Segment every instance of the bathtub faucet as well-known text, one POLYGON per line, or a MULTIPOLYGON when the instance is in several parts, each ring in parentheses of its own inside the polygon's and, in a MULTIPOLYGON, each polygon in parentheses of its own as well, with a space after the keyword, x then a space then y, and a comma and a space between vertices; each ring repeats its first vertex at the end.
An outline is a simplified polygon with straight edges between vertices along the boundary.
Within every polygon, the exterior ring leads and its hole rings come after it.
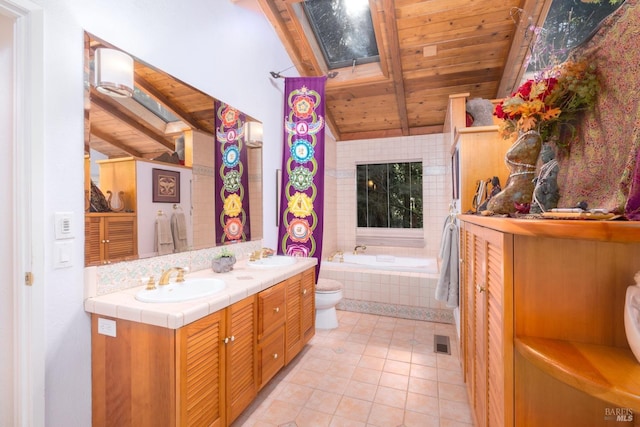
POLYGON ((356 255, 358 254, 358 250, 361 249, 363 251, 367 250, 365 245, 356 245, 354 248, 353 254, 356 255))
POLYGON ((339 250, 333 253, 328 257, 328 261, 332 262, 337 255, 339 258, 339 262, 344 262, 344 260, 343 251, 339 250))

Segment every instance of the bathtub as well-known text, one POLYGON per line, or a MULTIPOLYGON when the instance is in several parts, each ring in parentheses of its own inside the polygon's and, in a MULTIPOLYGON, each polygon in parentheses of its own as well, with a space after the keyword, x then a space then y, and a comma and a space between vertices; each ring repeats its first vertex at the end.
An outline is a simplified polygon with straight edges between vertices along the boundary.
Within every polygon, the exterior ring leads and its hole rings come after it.
POLYGON ((417 258, 387 255, 357 254, 345 253, 340 263, 340 256, 335 256, 331 262, 324 258, 320 265, 319 277, 340 281, 343 285, 343 299, 336 307, 342 310, 382 315, 393 317, 449 323, 454 323, 453 311, 435 298, 435 290, 439 277, 437 258, 417 258))
POLYGON ((390 255, 376 255, 360 254, 356 255, 347 253, 342 256, 335 256, 332 261, 323 261, 323 265, 329 265, 335 269, 344 269, 363 268, 377 270, 412 272, 438 274, 438 265, 435 258, 421 258, 401 257, 390 255))

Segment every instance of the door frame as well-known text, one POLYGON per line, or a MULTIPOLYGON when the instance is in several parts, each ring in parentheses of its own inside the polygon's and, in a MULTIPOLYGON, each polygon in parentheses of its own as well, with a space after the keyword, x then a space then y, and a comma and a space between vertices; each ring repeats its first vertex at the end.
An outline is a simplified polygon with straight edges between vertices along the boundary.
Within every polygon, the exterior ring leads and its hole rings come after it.
POLYGON ((13 162, 15 166, 14 175, 15 186, 10 198, 14 217, 12 242, 13 260, 15 267, 10 283, 14 286, 13 316, 15 321, 14 339, 10 346, 14 355, 14 418, 16 426, 45 426, 45 362, 44 299, 44 164, 44 25, 42 8, 28 0, 0 0, 0 13, 14 20, 14 89, 12 102, 14 113, 13 162), (31 285, 26 284, 26 273, 31 273, 33 280, 31 285))

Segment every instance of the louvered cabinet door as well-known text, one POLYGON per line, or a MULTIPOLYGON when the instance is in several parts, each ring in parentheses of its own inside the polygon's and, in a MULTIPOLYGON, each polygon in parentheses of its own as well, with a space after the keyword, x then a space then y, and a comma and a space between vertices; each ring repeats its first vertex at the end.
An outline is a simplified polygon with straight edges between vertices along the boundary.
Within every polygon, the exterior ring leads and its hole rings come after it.
POLYGON ((301 289, 300 292, 302 300, 301 317, 301 328, 302 332, 303 346, 314 336, 315 332, 315 285, 316 281, 315 274, 315 266, 302 273, 301 289))
POLYGON ((203 426, 218 427, 224 425, 224 397, 222 387, 222 380, 224 359, 223 352, 223 334, 225 330, 225 320, 224 311, 219 311, 177 330, 176 362, 178 375, 177 386, 179 420, 177 426, 203 426))
POLYGON ((105 239, 108 243, 105 246, 105 260, 111 261, 132 259, 137 257, 137 225, 135 216, 110 216, 104 218, 104 233, 105 239))
POLYGON ((303 346, 302 313, 301 275, 297 275, 288 279, 284 282, 286 287, 286 313, 287 315, 285 329, 285 341, 286 345, 285 360, 285 364, 288 364, 301 350, 303 346))
POLYGON ((225 349, 226 365, 226 396, 227 424, 231 424, 251 402, 256 396, 258 387, 257 342, 257 332, 258 328, 257 319, 258 312, 257 307, 257 296, 254 295, 227 307, 227 333, 223 340, 225 349))
POLYGON ((471 402, 473 408, 475 412, 477 427, 485 427, 487 415, 487 383, 488 379, 487 358, 486 319, 486 291, 487 287, 486 278, 486 247, 487 243, 482 236, 476 235, 473 241, 473 274, 472 284, 473 292, 474 342, 473 365, 473 398, 471 402))
POLYGON ((87 214, 85 217, 85 266, 98 265, 102 264, 104 257, 103 231, 102 218, 99 216, 95 216, 87 214))

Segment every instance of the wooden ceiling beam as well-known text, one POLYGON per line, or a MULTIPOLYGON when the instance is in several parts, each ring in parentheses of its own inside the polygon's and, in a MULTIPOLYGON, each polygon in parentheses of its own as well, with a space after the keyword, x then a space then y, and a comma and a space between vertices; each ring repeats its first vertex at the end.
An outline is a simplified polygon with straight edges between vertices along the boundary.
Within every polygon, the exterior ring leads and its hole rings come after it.
POLYGON ((384 17, 385 28, 387 33, 386 35, 389 45, 389 51, 391 68, 397 103, 397 109, 400 120, 402 135, 409 135, 409 127, 407 115, 404 84, 403 77, 401 53, 397 27, 394 2, 391 0, 383 0, 383 9, 382 13, 384 17))
POLYGON ((136 131, 164 146, 168 150, 175 151, 175 145, 173 141, 169 141, 161 134, 144 126, 136 120, 118 109, 108 102, 104 100, 99 96, 97 96, 97 92, 92 87, 91 103, 100 108, 113 117, 119 120, 136 131))
POLYGON ((132 156, 137 157, 142 157, 142 153, 141 153, 134 149, 130 146, 119 141, 110 134, 102 131, 93 127, 90 134, 126 153, 132 156))
POLYGON ((190 127, 211 135, 213 134, 206 129, 202 128, 199 124, 197 120, 193 115, 177 105, 145 79, 138 75, 136 78, 136 82, 137 86, 146 92, 152 99, 161 104, 170 111, 177 117, 184 122, 190 127))

